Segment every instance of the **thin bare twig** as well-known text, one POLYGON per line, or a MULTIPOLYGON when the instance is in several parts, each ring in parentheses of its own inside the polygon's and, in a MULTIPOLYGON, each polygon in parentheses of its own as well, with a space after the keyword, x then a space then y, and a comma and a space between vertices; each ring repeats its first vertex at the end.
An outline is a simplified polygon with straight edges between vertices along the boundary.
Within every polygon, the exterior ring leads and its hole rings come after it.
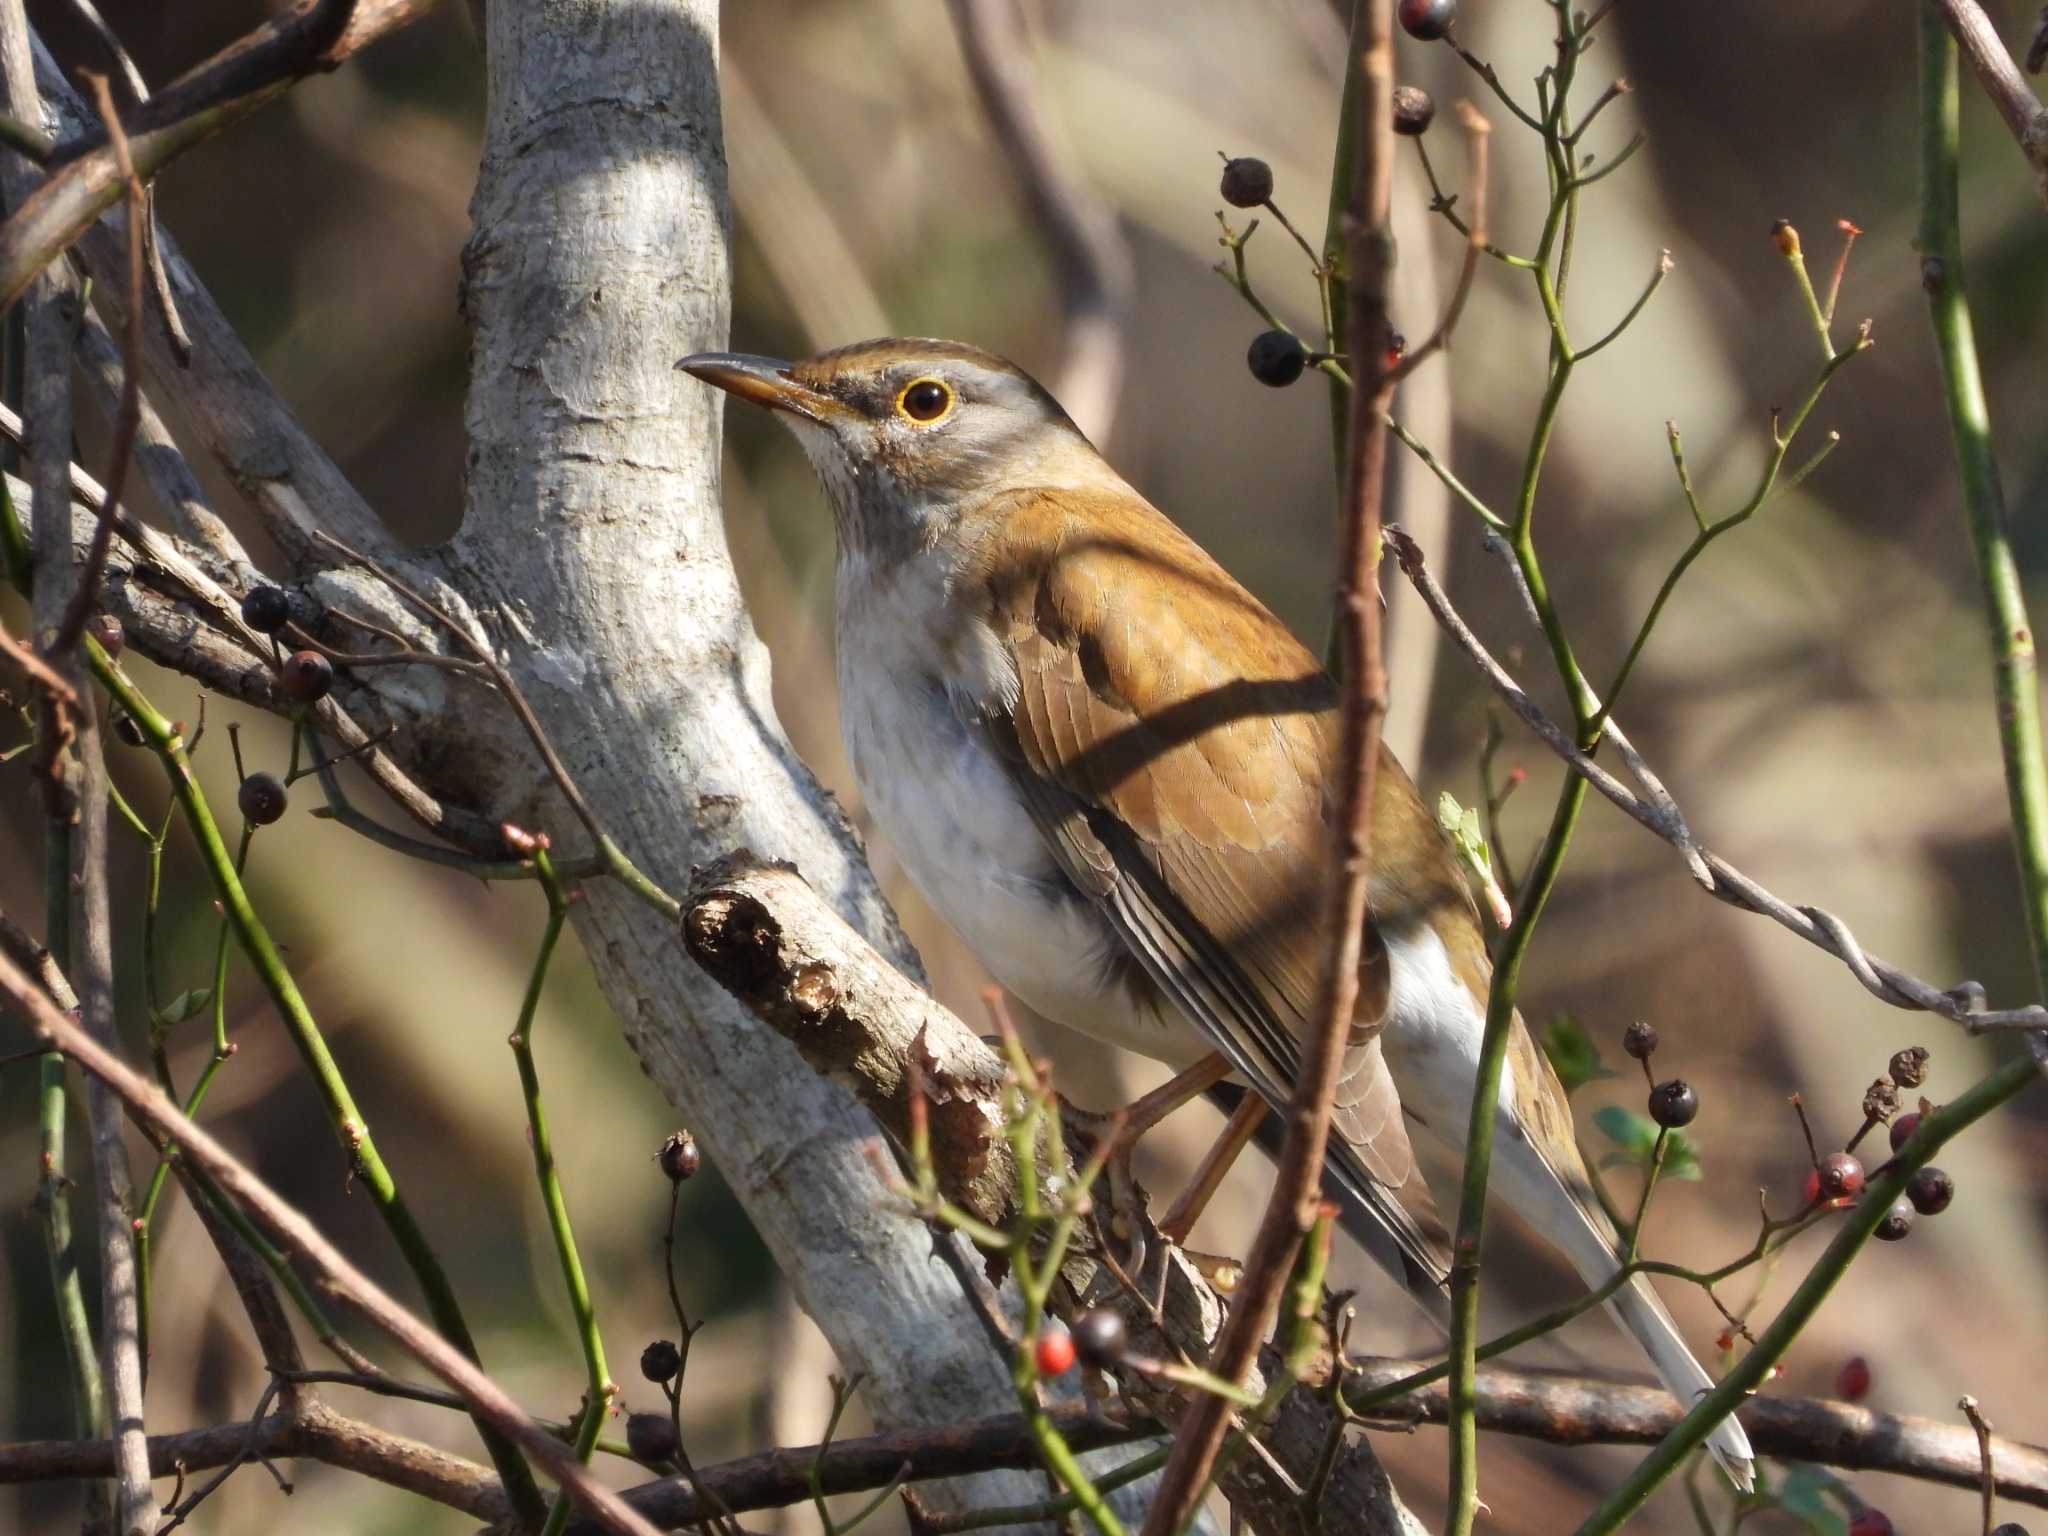
POLYGON ((1491 123, 1468 101, 1460 100, 1454 107, 1466 135, 1470 168, 1465 198, 1469 211, 1465 254, 1451 298, 1436 328, 1421 345, 1409 351, 1387 373, 1384 383, 1397 384, 1435 352, 1446 347, 1461 316, 1481 257, 1487 252, 1489 237, 1487 217, 1491 123))
POLYGON ((318 1283, 463 1395, 475 1414, 500 1429, 614 1531, 633 1536, 656 1536, 655 1528, 588 1472, 568 1447, 527 1416, 505 1392, 459 1350, 355 1267, 310 1221, 237 1160, 209 1132, 180 1112, 160 1091, 102 1047, 50 1003, 33 982, 8 958, 0 955, 0 992, 28 1017, 33 1031, 103 1082, 157 1132, 177 1143, 182 1156, 201 1168, 314 1272, 318 1283))
POLYGON ((1998 1028, 2048 1028, 2048 1010, 2036 1005, 2005 1011, 1982 1011, 1982 989, 1972 982, 1944 991, 1866 952, 1841 920, 1819 908, 1788 904, 1695 841, 1682 820, 1638 796, 1579 749, 1490 654, 1453 607, 1424 562, 1421 550, 1397 525, 1386 528, 1386 542, 1431 612, 1515 714, 1574 772, 1633 819, 1680 850, 1696 857, 1695 879, 1714 897, 1740 909, 1768 916, 1802 938, 1838 958, 1875 997, 1897 1008, 1932 1012, 1976 1031, 1998 1028))
MULTIPOLYGON (((1377 569, 1386 442, 1385 418, 1394 387, 1385 361, 1392 335, 1387 310, 1391 266, 1392 110, 1392 0, 1358 0, 1349 45, 1350 66, 1356 73, 1355 134, 1346 244, 1348 347, 1354 374, 1342 515, 1337 602, 1342 684, 1337 826, 1341 861, 1324 918, 1327 945, 1310 1038, 1303 1042, 1273 1188, 1209 1368, 1228 1382, 1243 1383, 1255 1360, 1297 1252, 1317 1218, 1331 1106, 1357 1008, 1372 862, 1372 792, 1387 690, 1381 647, 1377 569)), ((1170 1536, 1182 1529, 1200 1499, 1231 1423, 1232 1405, 1218 1394, 1200 1394, 1189 1404, 1147 1514, 1144 1536, 1170 1536)))
MULTIPOLYGON (((2048 109, 2033 92, 1978 0, 1933 0, 1980 82, 2033 170, 2044 201, 2048 201, 2048 109)), ((2029 69, 2038 70, 2041 64, 2035 53, 2043 46, 2039 42, 2028 53, 2029 69)), ((2044 18, 2044 36, 2048 36, 2048 18, 2044 18)))
POLYGON ((140 413, 141 301, 144 262, 143 245, 144 193, 104 75, 84 72, 107 130, 126 194, 128 257, 128 312, 123 342, 124 368, 119 400, 113 423, 103 503, 85 564, 48 651, 63 656, 75 645, 96 602, 113 533, 114 514, 122 495, 140 413))

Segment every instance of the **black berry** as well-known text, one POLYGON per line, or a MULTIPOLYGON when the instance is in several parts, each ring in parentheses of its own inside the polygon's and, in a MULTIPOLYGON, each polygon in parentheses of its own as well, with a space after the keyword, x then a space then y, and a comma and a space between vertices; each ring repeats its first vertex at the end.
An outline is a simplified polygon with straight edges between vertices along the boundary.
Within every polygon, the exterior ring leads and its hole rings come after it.
POLYGON ((699 1151, 692 1135, 686 1128, 674 1132, 665 1139, 658 1151, 657 1158, 663 1172, 672 1182, 679 1183, 692 1177, 698 1169, 701 1160, 699 1151))
POLYGON ((263 770, 249 775, 241 781, 237 795, 238 806, 244 818, 255 825, 271 825, 282 818, 288 806, 288 794, 285 784, 275 775, 263 770))
POLYGON ((1900 1150, 1917 1128, 1921 1118, 1920 1113, 1916 1111, 1899 1115, 1891 1124, 1889 1131, 1890 1144, 1893 1151, 1900 1150))
POLYGON ((1991 1530, 1988 1536, 2029 1536, 2027 1529, 2016 1522, 2003 1522, 1991 1530))
POLYGON ((1269 201, 1274 189, 1274 178, 1270 165, 1252 156, 1226 159, 1220 181, 1220 194, 1225 202, 1239 208, 1257 208, 1269 201))
POLYGON ((1934 1216, 1947 1209, 1954 1197, 1954 1184, 1951 1176, 1938 1167, 1926 1166, 1919 1170, 1907 1184, 1906 1196, 1920 1216, 1934 1216))
POLYGON ((1656 1050, 1659 1042, 1656 1028, 1646 1021, 1639 1020, 1630 1024, 1624 1032, 1623 1047, 1626 1054, 1637 1060, 1648 1060, 1656 1050))
POLYGON ((1889 1075, 1894 1083, 1905 1089, 1917 1088, 1925 1081, 1930 1053, 1925 1047, 1913 1046, 1895 1053, 1889 1062, 1889 1075))
POLYGON ((258 586, 252 588, 242 599, 241 612, 243 620, 251 629, 263 634, 273 634, 281 630, 290 620, 291 611, 289 599, 281 588, 270 586, 258 586))
POLYGON ((1077 1354, 1083 1363, 1098 1369, 1110 1367, 1123 1357, 1128 1343, 1125 1322, 1119 1314, 1107 1307, 1098 1307, 1083 1314, 1074 1321, 1070 1329, 1077 1354))
POLYGON ((1395 133, 1405 136, 1419 136, 1427 130, 1434 118, 1436 107, 1433 99, 1427 91, 1419 87, 1405 85, 1396 87, 1392 98, 1393 126, 1395 133))
POLYGON ((287 697, 300 704, 312 704, 329 693, 333 679, 333 667, 326 657, 315 651, 302 650, 293 653, 285 660, 282 671, 282 688, 287 697))
POLYGON ((1399 0, 1397 13, 1401 26, 1413 37, 1426 41, 1441 39, 1449 32, 1456 18, 1457 7, 1456 0, 1399 0))
POLYGON ((117 710, 111 713, 111 727, 116 738, 123 743, 132 747, 140 747, 145 745, 145 738, 141 728, 132 716, 124 710, 117 710))
POLYGON ((1272 387, 1283 387, 1291 384, 1300 378, 1306 366, 1306 351, 1298 338, 1289 332, 1275 329, 1261 333, 1251 342, 1247 355, 1247 363, 1253 376, 1261 382, 1272 387))
POLYGON ((677 1343, 661 1338, 646 1346, 640 1358, 640 1368, 643 1376, 650 1382, 665 1383, 675 1378, 681 1368, 681 1355, 677 1343))
POLYGON ((1697 1115, 1699 1106, 1697 1094, 1690 1084, 1681 1079, 1672 1079, 1659 1084, 1652 1090, 1648 1105, 1650 1117, 1659 1125, 1667 1129, 1676 1129, 1691 1123, 1697 1115))
POLYGON ((1860 1161, 1850 1153, 1837 1152, 1822 1158, 1817 1169, 1820 1195, 1829 1199, 1853 1196, 1861 1192, 1865 1182, 1865 1171, 1860 1161))
POLYGON ((1875 1230, 1875 1237, 1885 1241, 1898 1241, 1907 1236, 1914 1221, 1914 1208, 1905 1198, 1894 1200, 1875 1230))
POLYGON ((674 1457, 677 1447, 675 1429, 668 1414, 640 1412, 629 1415, 626 1425, 627 1446, 632 1456, 642 1462, 658 1465, 668 1462, 674 1457))

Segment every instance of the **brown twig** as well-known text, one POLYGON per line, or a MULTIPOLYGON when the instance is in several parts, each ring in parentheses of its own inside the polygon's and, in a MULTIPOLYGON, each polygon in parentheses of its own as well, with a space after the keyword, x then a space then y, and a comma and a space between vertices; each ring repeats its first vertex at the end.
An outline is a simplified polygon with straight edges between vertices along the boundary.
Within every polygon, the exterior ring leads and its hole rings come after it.
MULTIPOLYGON (((1948 27, 1957 40, 1985 92, 1995 106, 2035 174, 2044 201, 2048 201, 2048 108, 2035 96, 1978 0, 1933 0, 1948 27)), ((2039 69, 2039 61, 2030 49, 2029 69, 2039 69)))
MULTIPOLYGON (((1386 699, 1377 575, 1386 436, 1384 420, 1393 389, 1385 362, 1391 336, 1387 307, 1391 266, 1392 104, 1392 0, 1358 0, 1349 47, 1357 74, 1356 130, 1347 235, 1348 347, 1354 374, 1337 596, 1342 692, 1337 827, 1341 855, 1325 917, 1326 953, 1310 1039, 1304 1041, 1272 1191, 1209 1368, 1228 1381, 1242 1383, 1253 1365, 1297 1251, 1316 1219, 1332 1101, 1354 1022, 1371 871, 1373 782, 1386 699)), ((1220 1396, 1203 1393, 1189 1405, 1147 1514, 1144 1536, 1169 1536, 1183 1528, 1201 1495, 1231 1423, 1231 1404, 1220 1396)))
POLYGON ((1432 334, 1419 346, 1406 353, 1386 374, 1383 384, 1397 384, 1429 357, 1447 346, 1465 306, 1481 257, 1486 253, 1490 239, 1487 218, 1491 124, 1470 102, 1460 100, 1454 107, 1466 134, 1470 169, 1465 198, 1469 211, 1466 235, 1466 251, 1450 301, 1432 334))
MULTIPOLYGON (((288 14, 265 23, 135 108, 124 124, 134 169, 149 179, 182 153, 249 114, 313 68, 328 67, 426 12, 426 0, 302 0, 288 14)), ((63 161, 0 228, 0 304, 12 304, 33 276, 58 255, 122 194, 125 176, 109 138, 94 133, 61 146, 53 158, 63 161)))
POLYGON ((111 145, 126 193, 128 260, 127 316, 123 340, 124 367, 118 406, 114 416, 102 505, 87 556, 57 633, 48 645, 51 655, 64 656, 75 646, 96 603, 113 533, 115 512, 122 496, 140 414, 141 308, 144 262, 143 247, 144 193, 104 75, 84 72, 110 137, 111 145))
POLYGON ((103 1048, 49 1002, 25 973, 0 955, 0 992, 27 1016, 34 1032, 103 1082, 157 1132, 178 1144, 182 1156, 203 1170, 316 1275, 318 1283, 463 1395, 476 1415, 501 1430, 611 1529, 632 1536, 656 1536, 653 1528, 576 1460, 573 1450, 528 1417, 506 1393, 459 1350, 355 1267, 310 1221, 237 1160, 210 1133, 179 1111, 161 1092, 103 1048))
POLYGON ((1990 1536, 1995 1518, 1996 1488, 1994 1444, 1991 1425, 1974 1397, 1966 1394, 1959 1399, 1958 1406, 1968 1421, 1976 1441, 1980 1466, 1982 1536, 1990 1536))
POLYGON ((1768 916, 1811 944, 1842 960, 1868 992, 1894 1007, 1932 1012, 1976 1031, 2000 1028, 2039 1030, 2048 1025, 2048 1010, 2036 1005, 2010 1010, 1981 1012, 1982 988, 1971 982, 1945 991, 1866 952, 1842 920, 1820 908, 1790 905, 1694 840, 1681 817, 1634 793, 1579 749, 1500 665, 1456 611, 1426 565, 1421 550, 1397 525, 1387 526, 1386 543, 1438 622, 1515 714, 1573 771, 1629 816, 1685 854, 1697 880, 1710 895, 1740 909, 1768 916))

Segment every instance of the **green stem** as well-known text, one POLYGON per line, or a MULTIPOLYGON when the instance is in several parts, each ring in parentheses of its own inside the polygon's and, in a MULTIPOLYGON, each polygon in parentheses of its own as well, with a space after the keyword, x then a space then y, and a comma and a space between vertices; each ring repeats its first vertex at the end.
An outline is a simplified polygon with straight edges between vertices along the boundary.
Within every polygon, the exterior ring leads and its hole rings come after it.
MULTIPOLYGON (((195 776, 181 736, 90 639, 86 656, 96 678, 132 717, 164 765, 174 795, 222 903, 225 916, 306 1065, 355 1176, 360 1179, 421 1288, 436 1328, 472 1360, 479 1358, 449 1279, 396 1185, 301 992, 253 908, 195 776)), ((530 1468, 509 1441, 477 1415, 478 1430, 523 1525, 539 1526, 546 1508, 530 1468)))
MULTIPOLYGON (((1346 242, 1344 223, 1352 192, 1360 66, 1363 6, 1354 3, 1347 39, 1346 64, 1327 205, 1322 257, 1324 304, 1328 332, 1323 350, 1333 353, 1344 351, 1342 340, 1348 333, 1348 281, 1343 264, 1346 242)), ((1332 373, 1328 396, 1335 478, 1341 487, 1346 473, 1349 449, 1350 384, 1332 373)))
POLYGON ((2039 1080, 2040 1070, 2029 1055, 2016 1055, 1952 1102, 1926 1115, 1908 1143, 1870 1184, 1862 1200, 1846 1214, 1845 1222, 1811 1270, 1755 1344, 1707 1394, 1700 1398, 1658 1446, 1578 1529, 1577 1536, 1597 1536, 1616 1530, 1764 1380, 1816 1313, 1913 1175, 1958 1133, 2039 1080))
POLYGON ((1468 1128, 1451 1283, 1451 1335, 1448 1366, 1449 1504, 1446 1536, 1470 1536, 1477 1505, 1476 1373, 1478 1336, 1479 1255, 1500 1085, 1511 1034, 1517 1018, 1515 1000, 1521 965, 1556 881, 1585 797, 1586 781, 1572 774, 1562 787, 1550 827, 1529 872, 1516 916, 1505 936, 1493 976, 1468 1128))
MULTIPOLYGON (((547 895, 548 918, 510 1044, 517 1065, 526 1106, 535 1169, 576 1324, 587 1372, 586 1402, 578 1423, 575 1445, 578 1460, 588 1464, 616 1389, 609 1376, 593 1302, 581 1262, 543 1111, 539 1081, 532 1053, 532 1033, 550 962, 568 914, 568 899, 544 845, 537 845, 533 854, 536 871, 547 895)), ((573 1502, 565 1491, 556 1495, 541 1536, 560 1536, 573 1502)))
MULTIPOLYGON (((43 1225, 59 1330, 71 1374, 74 1425, 80 1438, 98 1438, 105 1413, 104 1390, 80 1276, 71 1213, 71 1182, 66 1173, 66 1136, 68 1116, 66 1058, 54 1051, 41 1055, 38 1066, 40 1165, 35 1201, 43 1225)), ((47 822, 45 879, 47 947, 65 974, 70 974, 71 925, 70 880, 72 839, 69 825, 55 816, 47 822)))
POLYGON ((1922 210, 1918 244, 1970 536, 1979 571, 1993 656, 1998 726, 2018 861, 2028 917, 2037 986, 2048 990, 2048 772, 2044 772, 2033 636, 2005 520, 2004 506, 1963 277, 1958 191, 1959 99, 1957 48, 1935 7, 1921 5, 1922 210))

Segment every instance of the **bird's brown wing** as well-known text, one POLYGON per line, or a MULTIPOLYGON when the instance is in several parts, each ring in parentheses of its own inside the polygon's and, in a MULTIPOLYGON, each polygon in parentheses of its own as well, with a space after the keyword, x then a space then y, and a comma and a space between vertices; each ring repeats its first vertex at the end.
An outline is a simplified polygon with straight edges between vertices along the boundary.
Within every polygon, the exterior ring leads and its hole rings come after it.
MULTIPOLYGON (((1068 876, 1101 905, 1143 971, 1271 1103, 1285 1104, 1298 1073, 1324 955, 1324 883, 1333 837, 1326 787, 1335 765, 1335 685, 1287 629, 1165 518, 1135 496, 1052 491, 1014 497, 961 578, 1016 672, 1016 698, 985 721, 1068 876)), ((1418 1170, 1378 1037, 1389 999, 1387 951, 1369 933, 1359 1001, 1332 1127, 1365 1179, 1350 1178, 1416 1270, 1440 1283, 1447 1270, 1446 1234, 1418 1170)), ((1382 755, 1382 794, 1415 796, 1396 764, 1382 755)))

